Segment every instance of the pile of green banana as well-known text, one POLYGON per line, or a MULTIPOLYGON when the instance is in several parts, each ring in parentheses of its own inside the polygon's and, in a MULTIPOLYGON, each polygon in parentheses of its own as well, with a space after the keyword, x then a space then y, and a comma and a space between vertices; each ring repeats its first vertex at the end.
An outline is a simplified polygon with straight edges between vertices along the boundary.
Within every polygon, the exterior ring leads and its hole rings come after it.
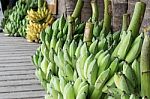
POLYGON ((26 25, 28 22, 25 17, 26 17, 27 13, 27 10, 33 8, 37 8, 37 1, 35 0, 30 0, 22 1, 24 0, 19 0, 15 3, 17 4, 11 9, 6 10, 5 13, 4 18, 2 22, 2 26, 6 35, 13 36, 21 36, 25 37, 26 35, 26 25))
MULTIPOLYGON (((139 31, 144 14, 145 10, 145 4, 142 2, 137 2, 135 6, 134 14, 128 27, 126 26, 122 26, 123 31, 111 32, 111 16, 109 7, 112 1, 108 0, 104 0, 105 8, 104 16, 104 20, 98 22, 98 16, 97 3, 93 0, 91 1, 92 11, 93 11, 92 18, 85 23, 78 20, 79 14, 82 8, 83 4, 83 0, 78 0, 73 14, 66 19, 63 16, 55 21, 51 26, 46 28, 40 35, 41 43, 42 43, 35 53, 32 57, 32 61, 36 68, 35 74, 40 81, 47 94, 45 95, 45 99, 150 99, 150 93, 144 88, 149 86, 147 82, 147 86, 144 85, 142 80, 141 71, 145 71, 140 68, 144 65, 150 67, 150 62, 148 61, 150 54, 145 51, 145 47, 149 45, 146 41, 150 40, 149 36, 139 33, 139 31), (146 53, 149 55, 146 59, 144 57, 146 53)), ((144 75, 145 79, 148 76, 144 75)), ((122 23, 125 25, 127 23, 122 23)))

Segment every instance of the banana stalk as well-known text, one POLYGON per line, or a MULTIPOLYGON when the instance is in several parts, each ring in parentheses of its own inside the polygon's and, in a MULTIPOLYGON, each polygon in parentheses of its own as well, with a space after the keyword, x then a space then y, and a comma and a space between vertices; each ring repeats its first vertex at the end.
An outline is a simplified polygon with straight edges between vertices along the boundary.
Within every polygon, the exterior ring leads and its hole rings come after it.
POLYGON ((141 53, 140 67, 141 69, 141 90, 142 96, 147 96, 148 98, 149 99, 150 99, 150 89, 149 91, 150 87, 150 51, 149 53, 150 49, 150 32, 146 32, 142 48, 141 53))
POLYGON ((109 32, 111 27, 111 23, 112 11, 111 1, 109 0, 104 0, 104 7, 105 5, 104 12, 104 19, 103 28, 100 34, 101 35, 102 35, 106 36, 109 32))
POLYGON ((122 27, 122 31, 126 31, 128 29, 130 18, 130 14, 123 14, 123 18, 122 27))
POLYGON ((38 8, 41 8, 43 6, 44 0, 38 0, 38 8))
POLYGON ((91 0, 92 13, 92 22, 97 22, 98 20, 99 14, 98 9, 97 0, 91 0))
POLYGON ((75 8, 71 16, 75 19, 80 16, 81 12, 82 9, 84 4, 83 0, 78 0, 76 4, 75 8))
POLYGON ((73 37, 75 30, 75 22, 73 17, 72 16, 68 16, 68 29, 67 40, 70 42, 73 38, 73 37))
POLYGON ((90 45, 92 41, 93 35, 93 30, 94 24, 91 22, 86 22, 86 24, 84 32, 84 36, 83 40, 85 43, 86 41, 88 45, 90 45))
POLYGON ((133 38, 137 37, 138 33, 139 35, 139 30, 144 16, 146 5, 144 2, 137 2, 135 5, 135 7, 133 15, 130 23, 128 29, 128 31, 132 31, 132 34, 133 38))

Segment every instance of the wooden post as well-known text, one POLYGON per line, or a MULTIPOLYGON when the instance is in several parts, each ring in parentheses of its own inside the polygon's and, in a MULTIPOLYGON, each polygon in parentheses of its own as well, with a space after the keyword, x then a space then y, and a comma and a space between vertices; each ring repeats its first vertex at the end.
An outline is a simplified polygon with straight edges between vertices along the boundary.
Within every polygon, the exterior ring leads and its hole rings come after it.
POLYGON ((113 31, 117 31, 121 29, 122 24, 122 20, 123 14, 127 13, 127 8, 128 4, 127 6, 127 0, 112 0, 113 5, 112 3, 113 11, 113 18, 112 23, 113 27, 113 31))

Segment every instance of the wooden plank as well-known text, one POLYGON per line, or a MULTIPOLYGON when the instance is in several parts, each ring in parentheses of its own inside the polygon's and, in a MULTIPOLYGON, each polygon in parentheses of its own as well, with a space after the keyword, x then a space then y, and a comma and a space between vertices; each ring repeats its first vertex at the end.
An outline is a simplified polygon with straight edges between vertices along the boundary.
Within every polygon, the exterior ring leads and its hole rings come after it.
MULTIPOLYGON (((39 97, 44 96, 44 93, 46 92, 40 91, 28 91, 26 92, 21 92, 7 93, 1 93, 0 95, 0 99, 24 99, 22 98, 27 99, 32 99, 32 97, 36 97, 41 96, 39 97)), ((41 97, 41 99, 42 99, 42 98, 41 97)))
POLYGON ((34 66, 30 63, 20 63, 10 64, 2 63, 4 64, 0 64, 0 67, 15 67, 28 66, 34 66))
POLYGON ((26 75, 21 75, 15 76, 17 75, 6 76, 2 76, 0 77, 0 81, 4 81, 13 80, 21 80, 25 79, 23 80, 30 79, 35 79, 35 75, 33 74, 28 74, 26 75))
POLYGON ((3 71, 15 71, 28 70, 35 70, 35 67, 31 66, 22 67, 24 66, 20 67, 19 66, 17 67, 12 67, 0 68, 0 72, 3 71))
POLYGON ((35 79, 27 79, 25 80, 19 80, 15 81, 17 80, 11 81, 0 81, 0 87, 11 86, 18 86, 31 85, 40 85, 39 82, 40 84, 39 80, 35 79))
POLYGON ((39 80, 36 78, 35 73, 35 68, 32 63, 31 58, 31 57, 35 52, 35 51, 40 45, 41 44, 32 43, 28 43, 25 39, 18 37, 7 37, 0 33, 0 74, 0 99, 43 99, 44 97, 45 92, 44 91, 40 84, 39 80))
POLYGON ((40 91, 44 89, 38 85, 24 85, 22 86, 12 86, 4 87, 0 87, 0 94, 3 93, 7 93, 18 92, 31 91, 35 91, 39 90, 40 91))
POLYGON ((34 74, 35 70, 33 69, 34 70, 30 70, 26 71, 28 70, 16 71, 11 71, 7 72, 5 71, 0 71, 0 76, 2 76, 7 75, 5 76, 10 75, 16 75, 29 74, 34 74))

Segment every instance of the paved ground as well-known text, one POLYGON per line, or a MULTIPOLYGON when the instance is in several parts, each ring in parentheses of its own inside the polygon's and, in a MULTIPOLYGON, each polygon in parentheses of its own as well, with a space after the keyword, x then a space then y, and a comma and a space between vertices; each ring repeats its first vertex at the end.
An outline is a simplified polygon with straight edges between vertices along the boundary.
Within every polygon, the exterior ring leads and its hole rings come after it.
POLYGON ((31 62, 31 55, 33 55, 35 51, 38 46, 38 44, 31 43, 27 43, 25 39, 17 37, 7 37, 2 33, 0 33, 0 99, 43 99, 44 92, 34 74, 35 70, 35 69, 31 62))

